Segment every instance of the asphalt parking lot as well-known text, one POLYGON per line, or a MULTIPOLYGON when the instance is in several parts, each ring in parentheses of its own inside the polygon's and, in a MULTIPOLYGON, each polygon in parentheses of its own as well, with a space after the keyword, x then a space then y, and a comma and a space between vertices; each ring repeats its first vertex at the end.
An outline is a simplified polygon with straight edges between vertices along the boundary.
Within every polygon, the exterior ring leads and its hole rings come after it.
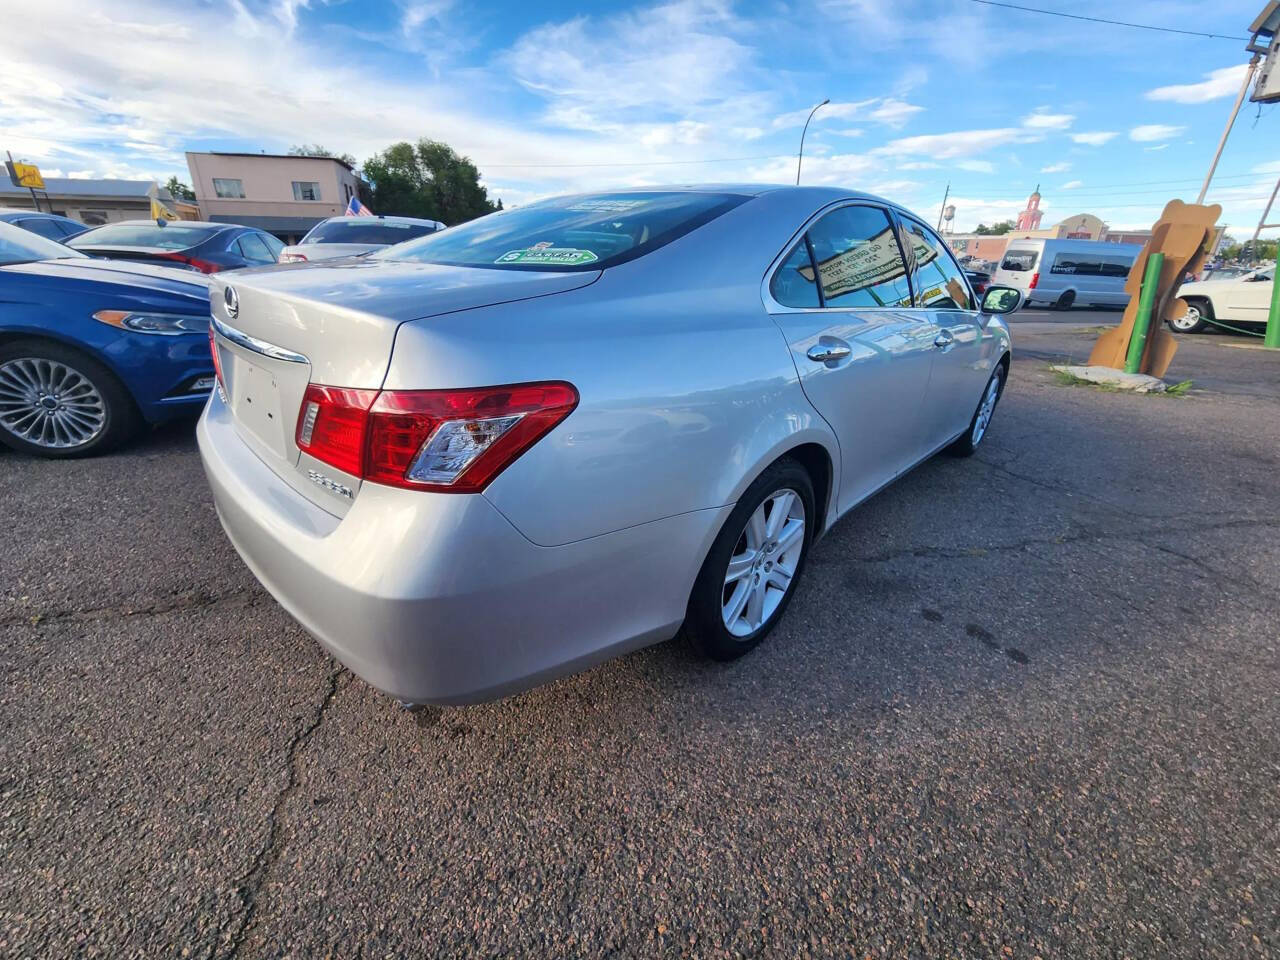
POLYGON ((679 641, 659 646, 512 699, 475 707, 405 713, 334 664, 260 589, 220 533, 187 423, 105 459, 49 464, 0 451, 3 580, 0 585, 0 954, 15 957, 699 956, 1264 957, 1280 948, 1280 358, 1225 336, 1184 337, 1169 378, 1195 381, 1185 397, 1134 396, 1058 384, 1044 361, 1087 356, 1092 327, 1120 315, 1018 315, 1013 376, 983 449, 973 460, 935 459, 849 515, 812 553, 808 575, 778 632, 757 653, 729 666, 697 660, 679 641))

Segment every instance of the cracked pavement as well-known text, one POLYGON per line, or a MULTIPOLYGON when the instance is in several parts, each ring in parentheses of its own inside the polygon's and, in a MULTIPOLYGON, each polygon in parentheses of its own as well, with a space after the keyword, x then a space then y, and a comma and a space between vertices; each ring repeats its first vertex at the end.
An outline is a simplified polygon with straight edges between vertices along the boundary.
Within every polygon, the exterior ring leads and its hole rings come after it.
POLYGON ((728 666, 701 661, 675 641, 491 705, 405 713, 333 663, 254 582, 220 533, 186 423, 102 460, 47 464, 0 451, 5 576, 0 593, 0 954, 15 957, 754 956, 1267 957, 1280 948, 1280 361, 1217 337, 1185 338, 1170 377, 1197 380, 1188 398, 1140 397, 1058 385, 1042 361, 1088 351, 1087 327, 1118 314, 1016 320, 1014 373, 983 450, 970 461, 936 458, 853 512, 818 546, 782 626, 758 652, 728 666))

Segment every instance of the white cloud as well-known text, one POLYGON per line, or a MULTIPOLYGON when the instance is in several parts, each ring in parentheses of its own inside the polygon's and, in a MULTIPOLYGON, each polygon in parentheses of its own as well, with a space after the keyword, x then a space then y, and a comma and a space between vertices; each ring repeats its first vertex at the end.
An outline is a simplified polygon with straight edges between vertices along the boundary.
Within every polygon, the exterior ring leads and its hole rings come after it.
POLYGON ((1144 151, 1151 152, 1161 151, 1168 148, 1169 144, 1166 142, 1154 146, 1144 147, 1144 151))
POLYGON ((1076 189, 1084 185, 1083 181, 1079 180, 1072 180, 1062 185, 1061 190, 1069 190, 1076 189))
POLYGON ((1057 162, 1041 168, 1041 173, 1056 173, 1065 172, 1071 169, 1071 163, 1067 162, 1057 162))
POLYGON ((909 161, 896 163, 895 167, 900 170, 915 170, 938 169, 941 165, 937 163, 929 161, 909 161))
POLYGON ((893 98, 887 98, 869 115, 872 119, 894 128, 901 128, 911 116, 922 111, 924 108, 893 98))
POLYGON ((1070 134, 1071 138, 1074 143, 1091 146, 1100 146, 1104 145, 1117 136, 1118 132, 1100 131, 1088 132, 1070 134))
POLYGON ((923 135, 893 140, 872 152, 882 155, 891 156, 926 156, 936 160, 945 160, 971 156, 1011 143, 1033 142, 1042 139, 1041 135, 1019 128, 997 128, 981 130, 958 131, 944 134, 923 135))
POLYGON ((1022 119, 1022 123, 1026 128, 1041 130, 1064 130, 1072 125, 1075 119, 1075 115, 1067 114, 1055 114, 1047 112, 1047 108, 1041 107, 1022 119))
POLYGON ((864 135, 866 131, 861 128, 846 128, 848 129, 831 130, 827 130, 826 133, 837 136, 850 137, 858 137, 864 135))
POLYGON ((954 166, 962 170, 973 172, 990 174, 995 172, 994 166, 991 162, 983 160, 960 160, 954 166))
MULTIPOLYGON (((838 119, 849 120, 870 120, 895 128, 900 128, 915 114, 921 112, 924 108, 894 97, 834 102, 821 107, 813 116, 813 126, 838 119)), ((813 108, 810 106, 787 112, 774 118, 772 124, 775 129, 803 126, 813 108)))
POLYGON ((1186 104, 1202 103, 1236 94, 1243 80, 1248 65, 1240 64, 1215 70, 1203 75, 1205 79, 1198 83, 1164 86, 1148 91, 1145 95, 1146 99, 1157 101, 1169 101, 1186 104))
POLYGON ((1150 142, 1164 140, 1180 135, 1186 128, 1182 126, 1178 126, 1159 124, 1148 124, 1134 127, 1129 132, 1129 139, 1138 142, 1150 142))

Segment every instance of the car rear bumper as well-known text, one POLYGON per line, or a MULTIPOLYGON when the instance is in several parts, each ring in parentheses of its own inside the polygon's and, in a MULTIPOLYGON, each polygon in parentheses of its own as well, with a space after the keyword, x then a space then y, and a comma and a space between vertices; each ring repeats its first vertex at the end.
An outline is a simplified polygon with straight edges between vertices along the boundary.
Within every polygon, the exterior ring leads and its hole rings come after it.
POLYGON ((551 548, 530 543, 483 495, 432 494, 365 483, 345 517, 341 519, 319 508, 283 481, 238 439, 226 405, 214 394, 196 429, 200 451, 222 525, 246 564, 277 601, 347 667, 374 686, 398 699, 418 703, 462 703, 493 699, 674 635, 681 623, 692 584, 705 553, 731 507, 698 511, 551 548))

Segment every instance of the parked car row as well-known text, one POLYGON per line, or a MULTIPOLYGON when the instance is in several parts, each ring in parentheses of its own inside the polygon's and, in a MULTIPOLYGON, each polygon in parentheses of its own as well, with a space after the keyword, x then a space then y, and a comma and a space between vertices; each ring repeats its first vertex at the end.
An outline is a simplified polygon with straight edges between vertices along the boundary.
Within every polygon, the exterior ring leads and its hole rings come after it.
MULTIPOLYGON (((128 220, 90 229, 64 217, 31 211, 0 211, 0 442, 24 452, 55 458, 99 454, 127 440, 141 428, 199 409, 216 383, 209 344, 210 309, 208 276, 249 267, 275 267, 286 245, 264 230, 233 224, 192 221, 128 220)), ((443 223, 403 218, 339 217, 317 223, 301 247, 317 259, 386 249, 390 244, 443 229, 443 223)))

